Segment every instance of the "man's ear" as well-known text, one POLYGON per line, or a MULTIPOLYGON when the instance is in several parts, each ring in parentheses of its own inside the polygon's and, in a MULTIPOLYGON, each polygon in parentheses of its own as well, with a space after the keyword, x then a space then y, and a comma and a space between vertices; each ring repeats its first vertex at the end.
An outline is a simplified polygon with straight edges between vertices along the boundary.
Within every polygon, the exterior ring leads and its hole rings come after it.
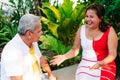
POLYGON ((31 35, 32 35, 31 31, 28 30, 28 32, 27 30, 25 35, 29 38, 27 39, 31 39, 31 35))

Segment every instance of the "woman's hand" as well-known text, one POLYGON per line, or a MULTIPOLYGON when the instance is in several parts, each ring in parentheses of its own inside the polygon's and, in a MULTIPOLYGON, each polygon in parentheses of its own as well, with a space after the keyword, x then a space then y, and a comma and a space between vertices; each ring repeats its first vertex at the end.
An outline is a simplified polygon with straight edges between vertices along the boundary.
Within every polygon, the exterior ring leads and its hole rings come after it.
POLYGON ((50 65, 57 65, 58 66, 59 65, 67 59, 65 56, 66 55, 59 55, 57 56, 53 56, 53 60, 50 61, 50 65))
POLYGON ((96 64, 91 67, 90 66, 90 70, 93 70, 98 69, 103 66, 104 66, 104 62, 102 61, 98 61, 96 64))

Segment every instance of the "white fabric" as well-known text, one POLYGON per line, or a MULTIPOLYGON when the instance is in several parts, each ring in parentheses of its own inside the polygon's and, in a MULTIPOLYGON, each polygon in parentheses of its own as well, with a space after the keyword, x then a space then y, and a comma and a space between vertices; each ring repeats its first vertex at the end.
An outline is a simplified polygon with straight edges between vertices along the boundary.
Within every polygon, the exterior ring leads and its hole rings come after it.
POLYGON ((93 40, 88 39, 86 36, 86 31, 85 33, 86 26, 84 24, 81 28, 81 37, 80 35, 81 39, 81 44, 83 52, 82 53, 82 58, 85 58, 91 60, 97 61, 97 57, 95 52, 93 48, 93 40))
MULTIPOLYGON (((23 41, 19 35, 20 34, 16 34, 16 36, 9 42, 8 43, 4 48, 1 57, 2 55, 1 60, 1 80, 10 80, 10 76, 18 76, 22 75, 23 76, 23 80, 39 80, 35 78, 33 73, 32 64, 34 60, 30 54, 29 53, 29 48, 23 41)), ((34 42, 33 45, 35 50, 35 54, 37 58, 39 63, 40 63, 39 58, 41 57, 41 53, 38 47, 38 46, 37 42, 34 42)), ((42 76, 42 71, 41 74, 42 76)))
POLYGON ((101 73, 101 71, 99 70, 90 70, 89 67, 94 65, 96 63, 97 59, 95 52, 92 46, 93 44, 92 45, 93 41, 88 39, 87 39, 85 31, 85 26, 84 24, 81 28, 80 39, 81 37, 81 41, 82 51, 83 49, 82 54, 82 59, 79 64, 76 72, 76 80, 100 80, 100 77, 99 77, 101 73))

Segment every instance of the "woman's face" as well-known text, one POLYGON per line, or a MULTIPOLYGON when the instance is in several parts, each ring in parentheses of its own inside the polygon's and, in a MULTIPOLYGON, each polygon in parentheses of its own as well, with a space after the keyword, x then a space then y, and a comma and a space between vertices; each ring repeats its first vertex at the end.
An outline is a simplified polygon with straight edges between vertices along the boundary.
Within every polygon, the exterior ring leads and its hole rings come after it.
POLYGON ((99 23, 100 25, 101 20, 97 15, 95 10, 90 9, 89 8, 86 12, 85 16, 86 26, 90 28, 94 28, 92 29, 96 28, 99 28, 99 23))

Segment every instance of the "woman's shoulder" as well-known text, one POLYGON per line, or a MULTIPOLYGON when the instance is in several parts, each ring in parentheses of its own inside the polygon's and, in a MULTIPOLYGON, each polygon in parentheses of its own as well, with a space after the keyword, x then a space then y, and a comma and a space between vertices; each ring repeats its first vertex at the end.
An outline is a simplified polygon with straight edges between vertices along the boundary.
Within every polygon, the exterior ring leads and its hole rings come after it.
POLYGON ((81 27, 80 25, 76 33, 76 35, 77 35, 81 36, 81 32, 84 31, 85 27, 85 25, 81 25, 81 27))
POLYGON ((106 32, 110 32, 108 33, 112 32, 115 32, 114 28, 112 27, 114 26, 109 26, 106 32))
POLYGON ((82 25, 79 27, 84 28, 86 27, 86 25, 82 25))
POLYGON ((115 30, 111 25, 109 28, 109 34, 113 34, 116 35, 116 31, 115 30))
POLYGON ((79 34, 84 28, 85 30, 85 25, 83 25, 79 26, 79 30, 78 28, 79 34))
POLYGON ((85 28, 85 25, 81 25, 80 27, 79 25, 79 29, 85 28))

